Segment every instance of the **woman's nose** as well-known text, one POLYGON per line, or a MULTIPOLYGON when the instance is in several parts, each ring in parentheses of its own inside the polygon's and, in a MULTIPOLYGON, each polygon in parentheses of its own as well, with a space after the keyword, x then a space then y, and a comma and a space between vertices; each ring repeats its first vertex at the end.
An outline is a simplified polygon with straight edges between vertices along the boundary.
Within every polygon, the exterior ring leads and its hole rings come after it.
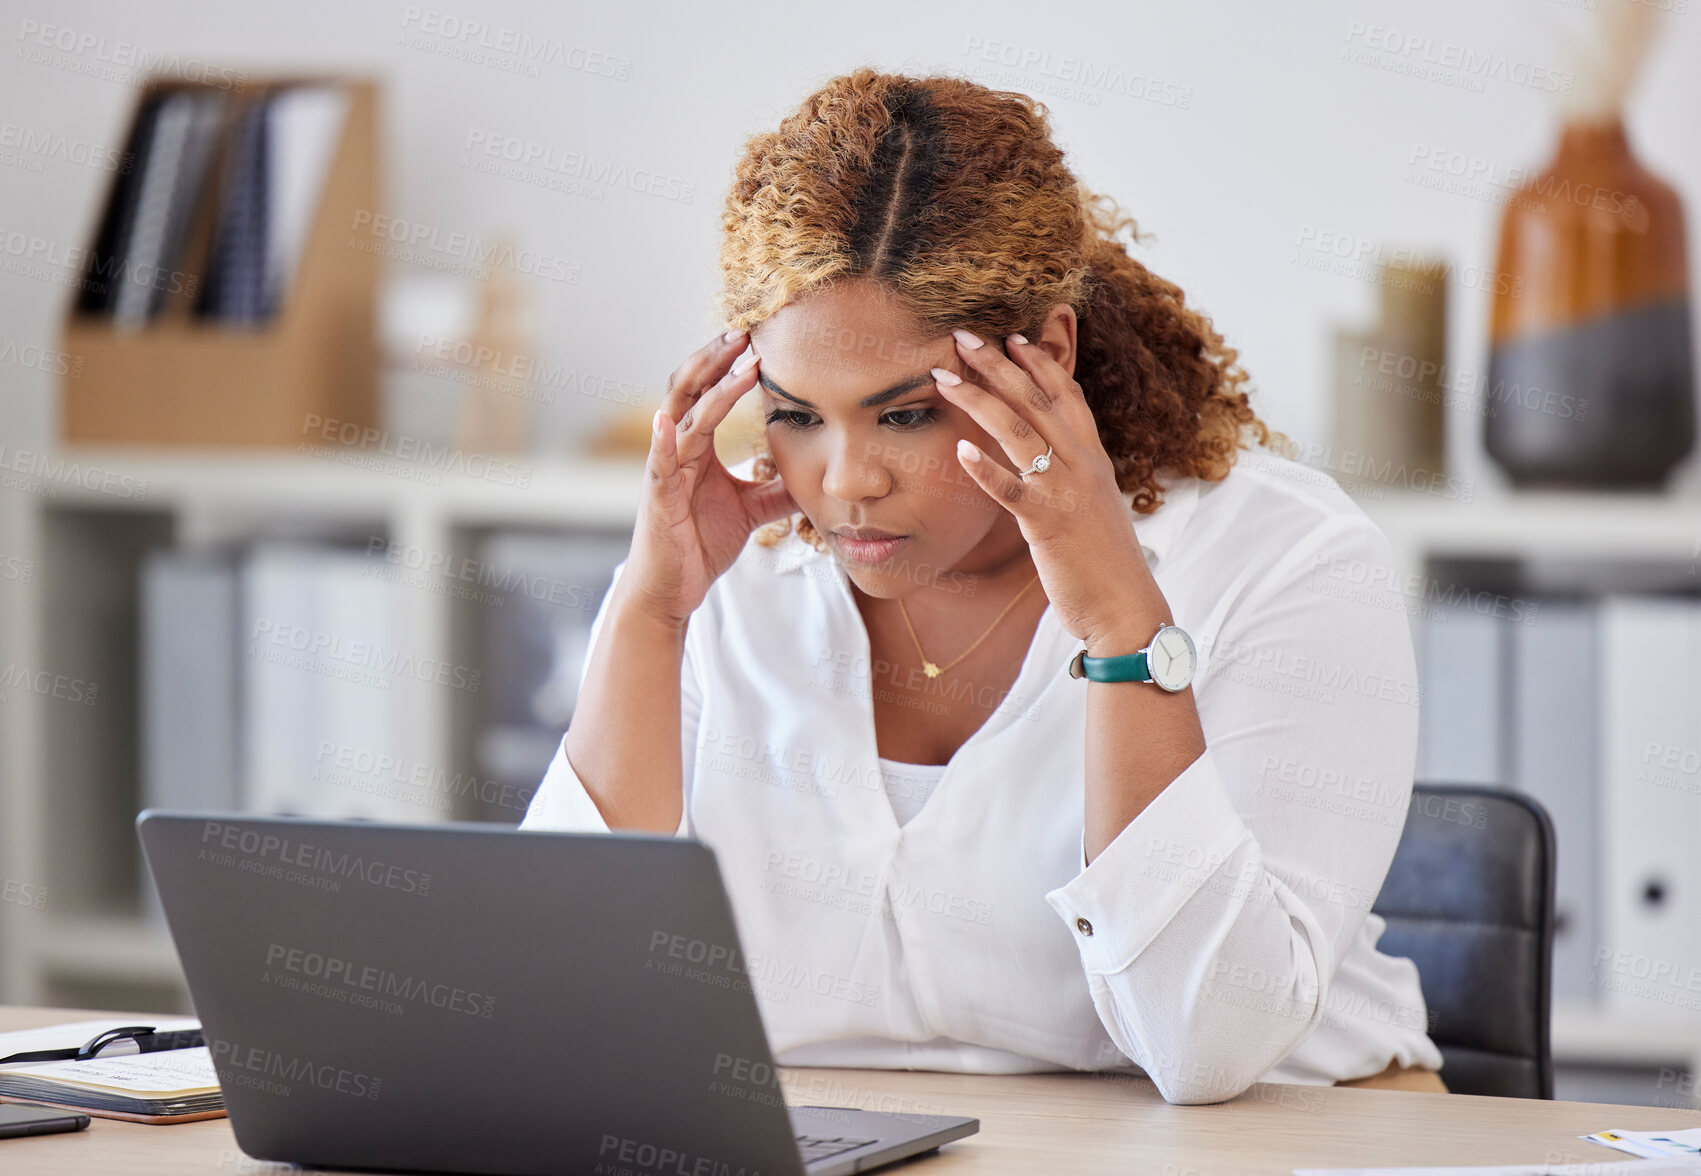
POLYGON ((848 438, 835 447, 829 459, 823 482, 823 491, 842 501, 853 501, 884 494, 889 490, 891 481, 885 468, 884 455, 880 443, 848 438))

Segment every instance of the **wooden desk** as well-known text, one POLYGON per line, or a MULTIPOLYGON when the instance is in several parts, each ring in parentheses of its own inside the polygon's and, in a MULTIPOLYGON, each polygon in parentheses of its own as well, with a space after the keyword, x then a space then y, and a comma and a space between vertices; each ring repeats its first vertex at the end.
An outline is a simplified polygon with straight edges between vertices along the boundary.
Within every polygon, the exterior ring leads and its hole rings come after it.
MULTIPOLYGON (((1291 1172, 1294 1167, 1596 1162, 1630 1157, 1576 1138, 1606 1128, 1657 1129, 1701 1126, 1701 1111, 1307 1086, 1258 1085, 1228 1103, 1203 1106, 1168 1105, 1147 1079, 1069 1074, 996 1076, 862 1070, 790 1069, 782 1077, 788 1100, 903 1113, 941 1113, 979 1117, 982 1131, 902 1170, 906 1176, 1055 1173, 1059 1176, 1229 1176, 1291 1172)), ((0 1171, 10 1176, 272 1176, 292 1168, 250 1159, 237 1149, 227 1119, 154 1127, 96 1118, 86 1132, 0 1140, 0 1171)), ((136 1021, 135 1015, 75 1010, 0 1007, 0 1031, 107 1016, 136 1021)))

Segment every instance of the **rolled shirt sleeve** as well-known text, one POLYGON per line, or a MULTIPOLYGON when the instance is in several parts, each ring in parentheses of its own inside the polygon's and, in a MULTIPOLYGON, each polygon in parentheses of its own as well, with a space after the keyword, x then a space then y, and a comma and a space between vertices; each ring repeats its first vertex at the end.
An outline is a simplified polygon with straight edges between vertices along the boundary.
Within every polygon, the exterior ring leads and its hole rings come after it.
POLYGON ((1208 747, 1068 883, 1045 894, 1074 937, 1098 1015, 1115 1046, 1147 1072, 1168 1102, 1201 1103, 1231 1099, 1288 1056, 1322 1022, 1335 969, 1358 935, 1393 858, 1410 801, 1417 744, 1418 690, 1410 630, 1386 538, 1365 516, 1353 514, 1324 523, 1230 607, 1211 639, 1200 642, 1200 668, 1193 689, 1208 747), (1385 591, 1345 599, 1320 584, 1315 569, 1337 559, 1384 571, 1385 591))
MULTIPOLYGON (((608 833, 612 831, 567 758, 564 735, 520 823, 519 829, 608 833)), ((683 783, 685 794, 680 824, 673 836, 690 837, 689 794, 703 696, 692 653, 692 627, 688 624, 681 678, 681 727, 683 783)), ((580 675, 581 693, 593 650, 602 631, 610 600, 627 561, 623 560, 615 567, 609 591, 605 594, 592 621, 580 675)))

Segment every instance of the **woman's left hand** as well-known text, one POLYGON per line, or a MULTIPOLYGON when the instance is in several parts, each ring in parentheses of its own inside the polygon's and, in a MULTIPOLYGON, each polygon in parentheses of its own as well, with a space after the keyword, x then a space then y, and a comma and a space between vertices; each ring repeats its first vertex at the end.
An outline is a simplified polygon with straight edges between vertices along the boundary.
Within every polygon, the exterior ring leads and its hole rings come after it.
POLYGON ((939 393, 969 414, 1001 446, 1016 469, 1025 471, 1051 447, 1048 468, 1020 477, 964 439, 958 442, 958 460, 982 491, 1014 515, 1029 546, 1044 589, 1065 630, 1084 641, 1093 656, 1135 652, 1121 647, 1140 629, 1142 645, 1156 625, 1148 619, 1153 607, 1167 612, 1137 540, 1130 503, 1116 482, 1113 463, 1099 438, 1096 423, 1081 387, 1043 348, 1012 335, 1007 343, 1008 357, 995 346, 969 345, 977 337, 957 330, 957 352, 974 377, 952 385, 948 369, 933 368, 939 393))

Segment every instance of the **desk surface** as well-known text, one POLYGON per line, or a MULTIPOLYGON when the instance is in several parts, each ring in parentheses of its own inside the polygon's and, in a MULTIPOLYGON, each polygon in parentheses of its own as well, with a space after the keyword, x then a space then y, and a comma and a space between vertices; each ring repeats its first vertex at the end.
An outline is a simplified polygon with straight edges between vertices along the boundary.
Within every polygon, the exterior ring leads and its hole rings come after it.
MULTIPOLYGON (((788 1101, 903 1113, 939 1113, 979 1117, 982 1131, 902 1170, 906 1176, 1057 1173, 1171 1176, 1235 1176, 1316 1167, 1594 1162, 1630 1157, 1576 1137, 1607 1128, 1647 1130, 1701 1126, 1701 1111, 1343 1088, 1260 1084, 1227 1103, 1204 1106, 1170 1105, 1144 1077, 1065 1074, 998 1076, 920 1072, 793 1068, 781 1072, 788 1101)), ((9 1176, 262 1176, 293 1169, 250 1159, 236 1148, 227 1118, 158 1127, 96 1118, 84 1132, 0 1140, 0 1171, 9 1176)), ((76 1010, 0 1007, 0 1031, 108 1016, 134 1021, 134 1014, 76 1010)))

